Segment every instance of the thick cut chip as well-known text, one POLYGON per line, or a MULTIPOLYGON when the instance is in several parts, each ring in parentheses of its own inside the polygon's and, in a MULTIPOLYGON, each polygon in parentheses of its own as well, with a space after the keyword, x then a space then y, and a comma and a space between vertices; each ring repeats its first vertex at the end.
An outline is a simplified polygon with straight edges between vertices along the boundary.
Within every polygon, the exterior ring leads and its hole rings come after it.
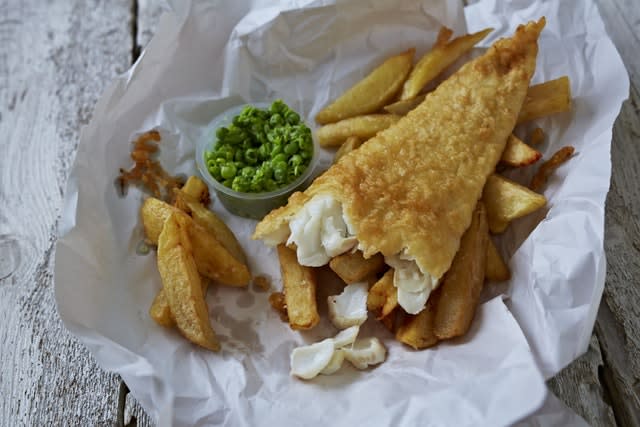
MULTIPOLYGON (((170 307, 170 306, 163 287, 158 293, 154 299, 151 307, 149 311, 150 317, 157 323, 162 326, 169 328, 175 326, 175 320, 170 307)), ((206 296, 209 284, 209 280, 202 276, 200 277, 203 295, 206 296)))
POLYGON ((395 309, 398 305, 397 290, 393 283, 394 269, 389 269, 380 280, 377 281, 369 290, 367 301, 367 309, 373 313, 379 320, 388 317, 395 309))
POLYGON ((536 85, 530 87, 518 118, 517 122, 518 124, 533 120, 537 118, 556 113, 571 111, 571 99, 570 82, 568 76, 564 76, 557 79, 549 81, 536 85))
POLYGON ((411 49, 407 51, 389 58, 366 77, 317 114, 316 119, 317 123, 324 124, 336 122, 348 118, 360 115, 373 113, 379 110, 397 95, 409 73, 412 66, 415 49, 411 49))
POLYGON ((365 259, 361 251, 343 253, 335 257, 328 263, 330 267, 345 283, 350 284, 362 281, 369 276, 381 272, 385 267, 384 257, 379 253, 369 258, 365 259))
MULTIPOLYGON (((176 194, 175 206, 188 213, 187 211, 188 207, 183 205, 180 199, 177 195, 182 194, 187 196, 205 209, 204 207, 210 203, 210 195, 206 183, 196 176, 190 176, 184 185, 180 190, 175 190, 176 194)), ((163 289, 161 289, 156 296, 149 311, 150 315, 156 322, 162 326, 169 327, 175 326, 175 322, 171 313, 167 299, 163 289)), ((200 278, 203 285, 203 292, 205 295, 210 281, 203 277, 200 278)))
MULTIPOLYGON (((187 180, 185 184, 180 190, 182 192, 194 198, 201 204, 205 207, 209 205, 210 201, 210 196, 208 188, 206 183, 201 179, 196 176, 190 176, 187 180)), ((181 207, 177 205, 179 201, 176 201, 176 205, 181 209, 181 207)))
POLYGON ((150 317, 157 323, 162 326, 169 328, 175 326, 175 321, 168 302, 164 289, 161 289, 158 293, 154 299, 149 311, 150 317))
POLYGON ((203 227, 193 222, 192 218, 178 209, 166 203, 154 198, 147 198, 141 209, 141 213, 146 236, 152 243, 156 243, 164 221, 172 214, 184 219, 188 225, 187 230, 192 243, 194 257, 199 273, 221 284, 231 286, 247 286, 251 277, 247 266, 233 257, 225 247, 208 231, 203 227))
POLYGON ((430 296, 424 309, 416 315, 406 315, 404 322, 397 330, 395 336, 397 340, 418 350, 430 347, 434 345, 438 342, 438 338, 435 334, 434 329, 434 322, 436 315, 437 302, 440 290, 436 289, 430 296))
POLYGON ((390 104, 384 107, 384 110, 389 113, 398 115, 403 116, 405 115, 415 108, 425 99, 426 95, 422 94, 424 95, 419 95, 413 98, 398 101, 392 104, 390 104))
POLYGON ((485 186, 482 198, 486 206, 489 228, 492 233, 499 233, 503 232, 511 221, 531 213, 545 206, 546 204, 546 197, 534 192, 527 188, 497 174, 494 174, 489 177, 485 186))
POLYGON ((177 326, 181 333, 192 342, 210 350, 219 351, 220 346, 209 320, 208 309, 203 295, 201 282, 194 259, 188 231, 189 225, 185 218, 178 215, 170 215, 165 224, 159 237, 158 250, 158 268, 169 305, 177 326))
POLYGON ((184 211, 192 217, 195 223, 203 227, 213 234, 216 238, 235 259, 244 264, 247 264, 247 259, 244 251, 232 231, 216 214, 199 203, 198 200, 179 190, 176 196, 176 203, 179 208, 184 211))
POLYGON ((570 146, 565 146, 553 154, 551 158, 543 163, 533 177, 530 184, 530 188, 535 191, 539 191, 546 183, 548 179, 554 171, 569 159, 574 152, 574 147, 570 146))
POLYGON ((405 100, 413 98, 429 83, 464 54, 471 50, 474 46, 487 36, 493 30, 489 28, 476 33, 462 36, 447 42, 440 38, 432 50, 426 53, 415 66, 408 78, 404 84, 400 99, 405 100))
POLYGON ((272 292, 269 297, 269 302, 273 309, 277 312, 283 322, 289 322, 286 303, 284 293, 280 292, 272 292))
POLYGON ((486 256, 486 260, 485 279, 498 282, 508 280, 510 277, 510 272, 506 263, 500 254, 492 240, 488 238, 486 256))
POLYGON ((500 160, 503 163, 513 167, 523 167, 537 162, 542 156, 540 152, 534 149, 512 134, 509 137, 504 151, 500 160))
POLYGON ((290 326, 293 329, 309 329, 315 326, 319 321, 319 317, 316 300, 316 280, 314 270, 310 267, 302 266, 298 263, 295 251, 281 244, 277 248, 279 259, 284 291, 286 307, 290 326))
POLYGON ((354 136, 349 136, 346 140, 339 148, 336 152, 334 159, 334 163, 347 154, 352 151, 358 148, 363 142, 363 140, 359 138, 354 136))
POLYGON ((451 266, 439 288, 440 292, 434 322, 434 334, 441 340, 464 335, 468 330, 473 319, 485 278, 486 252, 488 238, 488 230, 485 207, 480 201, 476 209, 470 226, 462 238, 459 250, 456 255, 451 266))
POLYGON ((390 332, 395 335, 395 334, 401 326, 405 324, 405 317, 409 315, 401 308, 397 307, 386 316, 380 319, 379 319, 383 326, 390 332))
POLYGON ((362 140, 368 139, 374 136, 380 131, 386 129, 399 120, 399 116, 388 114, 371 114, 349 118, 341 121, 323 126, 317 130, 316 135, 319 144, 323 147, 337 147, 341 145, 350 137, 356 137, 362 140))

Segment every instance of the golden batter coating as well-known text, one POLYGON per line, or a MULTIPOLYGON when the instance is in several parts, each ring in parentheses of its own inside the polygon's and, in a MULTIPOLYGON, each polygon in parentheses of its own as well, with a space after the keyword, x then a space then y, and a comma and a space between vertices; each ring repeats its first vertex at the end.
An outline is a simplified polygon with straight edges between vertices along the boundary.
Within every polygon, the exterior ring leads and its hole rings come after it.
POLYGON ((469 62, 426 97, 422 103, 394 125, 369 140, 358 149, 346 155, 316 180, 305 192, 292 194, 287 205, 271 212, 257 225, 253 239, 264 239, 286 224, 313 195, 327 194, 342 203, 343 209, 355 228, 357 238, 366 258, 380 252, 387 257, 403 251, 415 260, 422 271, 438 278, 447 271, 459 247, 461 236, 468 227, 488 176, 493 173, 515 124, 535 68, 538 35, 546 23, 544 18, 519 27, 513 37, 499 40, 483 55, 469 62))

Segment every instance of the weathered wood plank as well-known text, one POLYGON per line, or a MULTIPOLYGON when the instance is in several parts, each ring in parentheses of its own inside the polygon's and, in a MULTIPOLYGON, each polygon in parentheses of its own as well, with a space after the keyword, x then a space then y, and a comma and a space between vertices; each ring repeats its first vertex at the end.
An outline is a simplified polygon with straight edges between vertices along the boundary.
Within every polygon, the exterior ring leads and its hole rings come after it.
POLYGON ((607 280, 603 299, 597 319, 596 330, 602 350, 604 362, 603 378, 611 396, 611 403, 616 414, 616 420, 619 426, 640 426, 640 286, 640 192, 640 91, 640 57, 636 54, 640 41, 640 10, 636 0, 618 0, 614 2, 599 0, 598 4, 612 39, 620 53, 629 73, 631 81, 630 99, 624 103, 613 130, 612 162, 613 166, 611 186, 606 205, 605 248, 607 255, 607 280))
MULTIPOLYGON (((0 281, 0 311, 2 318, 0 329, 0 425, 112 425, 115 418, 118 377, 101 370, 83 346, 63 328, 55 308, 52 281, 52 255, 64 187, 77 142, 79 126, 87 122, 98 95, 117 73, 124 72, 130 63, 131 34, 129 30, 130 0, 84 0, 43 2, 39 0, 0 0, 0 135, 0 189, 0 233, 11 233, 21 242, 22 265, 14 276, 0 281)), ((6 261, 7 252, 1 254, 6 261)))
POLYGON ((581 416, 593 427, 607 427, 615 425, 614 412, 607 402, 603 388, 600 382, 599 375, 603 362, 599 343, 597 337, 593 335, 587 352, 555 376, 548 384, 554 394, 561 397, 565 404, 581 416))
MULTIPOLYGON (((102 373, 84 349, 63 330, 55 312, 51 284, 51 260, 54 232, 64 183, 76 145, 78 125, 87 121, 97 95, 116 73, 125 70, 136 50, 131 43, 134 38, 143 47, 151 37, 162 8, 154 0, 123 1, 55 2, 48 7, 36 0, 17 2, 0 0, 0 134, 6 137, 0 143, 4 157, 0 157, 0 234, 11 232, 32 243, 26 246, 24 268, 16 278, 0 281, 0 311, 4 316, 0 330, 1 394, 10 398, 0 399, 0 425, 112 425, 116 417, 117 377, 102 373), (34 173, 25 173, 29 159, 40 166, 34 173), (138 15, 136 33, 129 18, 135 10, 138 15), (24 194, 17 190, 21 184, 29 188, 24 194)), ((602 400, 603 390, 596 382, 601 356, 607 364, 602 370, 608 389, 613 392, 619 425, 638 425, 633 405, 637 408, 639 339, 638 290, 634 285, 638 280, 638 200, 639 163, 637 146, 632 142, 639 137, 638 94, 635 88, 633 99, 625 105, 614 132, 612 189, 608 199, 606 248, 609 259, 607 287, 597 326, 603 355, 598 350, 598 340, 593 339, 588 353, 558 375, 550 385, 563 400, 593 425, 610 425, 611 411, 602 400)), ((636 54, 640 22, 634 0, 600 1, 599 5, 610 31, 637 88, 640 68, 636 54)), ((152 424, 134 399, 127 397, 127 414, 137 417, 137 426, 152 424)))

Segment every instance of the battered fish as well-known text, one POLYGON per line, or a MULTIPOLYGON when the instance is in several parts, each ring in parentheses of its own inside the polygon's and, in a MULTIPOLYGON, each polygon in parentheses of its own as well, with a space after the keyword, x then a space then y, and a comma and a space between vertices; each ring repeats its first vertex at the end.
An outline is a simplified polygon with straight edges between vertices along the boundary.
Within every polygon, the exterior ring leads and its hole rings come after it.
POLYGON ((535 68, 538 35, 546 23, 544 18, 519 27, 513 37, 499 40, 483 55, 469 62, 426 97, 420 105, 396 123, 341 159, 316 180, 305 192, 292 194, 286 206, 270 212, 257 226, 253 237, 273 246, 286 240, 297 245, 299 262, 305 265, 321 265, 337 254, 357 247, 368 257, 380 252, 395 270, 394 284, 404 280, 405 286, 399 286, 399 303, 409 312, 422 310, 429 294, 449 267, 459 247, 461 237, 470 224, 473 212, 488 177, 493 173, 515 124, 535 68))

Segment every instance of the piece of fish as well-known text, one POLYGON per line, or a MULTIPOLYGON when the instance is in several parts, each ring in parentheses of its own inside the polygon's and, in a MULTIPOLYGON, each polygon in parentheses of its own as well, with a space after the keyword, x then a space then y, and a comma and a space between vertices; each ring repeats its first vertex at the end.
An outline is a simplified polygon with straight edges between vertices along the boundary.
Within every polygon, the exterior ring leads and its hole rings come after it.
POLYGON ((422 273, 437 280, 448 270, 459 247, 461 237, 471 222, 472 214, 489 175, 493 173, 515 124, 535 68, 538 35, 546 23, 544 18, 519 27, 513 37, 499 40, 483 55, 469 62, 427 96, 423 102, 394 125, 379 133, 356 150, 346 155, 312 183, 304 193, 295 193, 290 198, 287 205, 271 212, 257 225, 253 238, 262 239, 269 244, 281 243, 288 238, 288 223, 313 196, 329 196, 341 204, 346 222, 358 241, 358 247, 367 258, 379 252, 386 257, 401 255, 405 259, 414 260, 422 273))

